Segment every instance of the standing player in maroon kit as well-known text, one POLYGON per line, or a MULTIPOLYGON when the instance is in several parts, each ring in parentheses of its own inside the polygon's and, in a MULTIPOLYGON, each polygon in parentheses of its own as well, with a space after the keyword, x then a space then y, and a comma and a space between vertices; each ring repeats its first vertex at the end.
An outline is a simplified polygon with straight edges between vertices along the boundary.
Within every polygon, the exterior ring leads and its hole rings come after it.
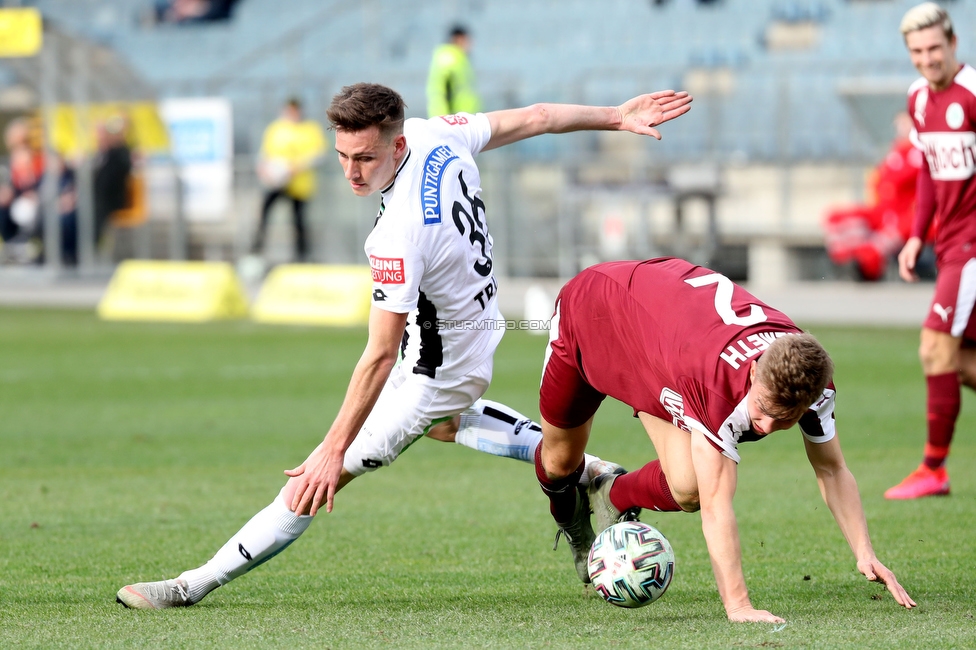
POLYGON ((722 275, 678 259, 664 258, 640 262, 605 263, 588 268, 564 286, 556 303, 540 394, 543 440, 536 453, 536 472, 560 531, 569 538, 580 576, 586 582, 585 557, 594 536, 588 510, 591 502, 599 531, 642 507, 662 511, 701 511, 702 526, 718 588, 729 620, 741 622, 783 622, 770 612, 753 608, 745 585, 737 525, 732 505, 739 461, 737 443, 754 441, 798 423, 824 499, 855 555, 858 570, 869 579, 883 582, 898 603, 910 609, 915 603, 874 553, 855 480, 846 465, 834 427, 833 365, 827 353, 811 335, 803 333, 783 314, 767 306, 722 275), (650 437, 659 459, 630 474, 603 473, 592 477, 587 493, 576 488, 595 411, 607 394, 631 406, 650 437))
POLYGON ((935 216, 939 224, 935 247, 938 273, 932 305, 921 331, 919 354, 927 386, 927 441, 922 464, 904 480, 884 493, 887 499, 909 499, 949 493, 949 480, 945 465, 961 404, 960 383, 976 390, 976 319, 972 318, 976 294, 976 92, 976 69, 956 60, 957 41, 947 12, 931 1, 911 8, 902 19, 901 30, 913 63, 922 76, 909 88, 908 109, 914 124, 911 140, 925 155, 926 162, 920 170, 917 186, 916 215, 911 235, 899 255, 899 272, 904 281, 916 281, 915 267, 928 228, 935 216))

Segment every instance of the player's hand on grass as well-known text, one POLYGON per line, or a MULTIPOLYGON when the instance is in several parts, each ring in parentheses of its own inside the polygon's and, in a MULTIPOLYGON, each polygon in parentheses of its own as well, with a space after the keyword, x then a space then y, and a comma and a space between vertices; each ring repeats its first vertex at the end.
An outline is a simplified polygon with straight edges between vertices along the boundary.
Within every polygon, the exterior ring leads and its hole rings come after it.
POLYGON ((910 609, 917 606, 915 602, 907 593, 897 580, 893 572, 886 567, 875 558, 859 561, 857 565, 859 571, 866 576, 868 580, 880 582, 884 584, 898 604, 910 609))
POLYGON ((677 118, 690 110, 693 97, 684 91, 665 90, 638 96, 617 107, 621 117, 619 129, 643 135, 648 135, 660 140, 661 134, 654 127, 667 121, 677 118))
POLYGON ((343 464, 343 453, 336 454, 331 452, 327 443, 323 441, 302 464, 291 470, 285 470, 285 475, 298 480, 290 507, 296 515, 314 515, 325 501, 327 512, 331 512, 343 464))
POLYGON ((765 610, 757 610, 750 606, 733 610, 727 612, 728 620, 732 622, 751 622, 774 623, 785 623, 785 620, 765 610))
POLYGON ((916 237, 910 237, 898 255, 899 274, 902 279, 908 282, 914 282, 918 280, 918 276, 915 270, 916 264, 923 245, 922 239, 916 237))

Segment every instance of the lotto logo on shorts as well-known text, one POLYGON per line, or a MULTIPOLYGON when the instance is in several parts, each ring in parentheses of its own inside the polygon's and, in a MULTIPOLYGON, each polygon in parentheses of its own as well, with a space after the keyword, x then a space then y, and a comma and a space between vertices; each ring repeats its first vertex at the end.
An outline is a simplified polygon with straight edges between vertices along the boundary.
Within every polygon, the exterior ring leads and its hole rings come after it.
POLYGON ((372 271, 372 281, 383 284, 405 284, 404 262, 402 258, 383 258, 371 256, 369 258, 372 271))
POLYGON ((444 121, 451 125, 457 126, 458 125, 463 125, 468 123, 468 119, 461 115, 456 114, 452 115, 440 116, 444 121))

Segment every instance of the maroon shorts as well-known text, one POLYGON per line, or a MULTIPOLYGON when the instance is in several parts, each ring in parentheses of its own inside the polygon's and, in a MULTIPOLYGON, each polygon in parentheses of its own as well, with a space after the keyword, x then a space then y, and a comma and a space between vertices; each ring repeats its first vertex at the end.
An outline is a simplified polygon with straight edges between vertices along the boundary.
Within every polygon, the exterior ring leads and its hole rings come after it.
POLYGON ((973 317, 974 305, 976 305, 976 257, 939 264, 933 299, 927 316, 922 326, 926 328, 971 340, 976 340, 976 321, 973 317))
POLYGON ((559 428, 568 429, 582 425, 592 417, 606 396, 588 384, 579 367, 579 351, 573 336, 572 314, 567 303, 562 301, 562 292, 556 302, 556 311, 550 325, 550 339, 547 351, 540 391, 540 413, 545 421, 559 428))

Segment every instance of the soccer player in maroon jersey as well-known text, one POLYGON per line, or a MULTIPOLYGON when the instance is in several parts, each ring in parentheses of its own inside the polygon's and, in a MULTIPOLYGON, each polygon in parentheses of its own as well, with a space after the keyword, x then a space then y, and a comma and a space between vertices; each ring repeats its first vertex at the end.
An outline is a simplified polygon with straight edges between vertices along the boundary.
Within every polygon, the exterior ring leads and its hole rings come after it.
POLYGON ((829 355, 811 335, 802 332, 786 315, 764 304, 722 275, 673 257, 637 262, 595 264, 565 285, 556 301, 540 394, 543 440, 535 455, 536 473, 561 533, 568 538, 581 579, 587 583, 586 556, 595 534, 589 516, 591 503, 599 531, 645 507, 661 511, 701 511, 702 526, 722 602, 731 622, 783 622, 777 615, 752 607, 743 575, 739 537, 732 504, 736 485, 739 445, 798 424, 822 494, 856 558, 858 570, 870 580, 882 581, 899 604, 911 609, 915 604, 891 571, 878 560, 873 549, 855 479, 847 467, 835 432, 833 368, 829 355), (650 437, 659 458, 632 473, 601 473, 592 477, 586 492, 577 488, 594 414, 607 394, 631 406, 650 437))
POLYGON ((904 480, 884 493, 888 499, 907 499, 948 494, 950 487, 945 465, 961 404, 961 383, 976 390, 976 319, 972 319, 976 293, 976 100, 976 69, 956 61, 957 42, 949 15, 935 3, 927 2, 907 11, 900 26, 913 63, 922 77, 909 88, 908 109, 914 124, 911 140, 925 154, 926 162, 919 171, 915 220, 911 235, 899 255, 899 274, 905 281, 916 281, 915 265, 933 217, 939 219, 935 247, 938 274, 933 301, 921 331, 919 354, 927 386, 927 441, 922 464, 904 480))

